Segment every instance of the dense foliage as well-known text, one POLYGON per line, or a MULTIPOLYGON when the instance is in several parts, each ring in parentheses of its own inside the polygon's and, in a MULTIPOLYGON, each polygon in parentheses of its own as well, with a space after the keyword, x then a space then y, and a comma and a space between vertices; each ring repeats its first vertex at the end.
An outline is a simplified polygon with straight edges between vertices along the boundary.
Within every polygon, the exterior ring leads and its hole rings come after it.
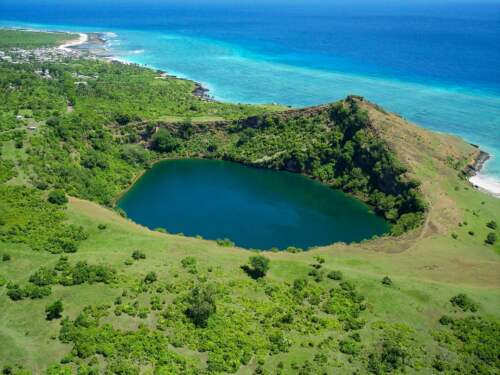
POLYGON ((58 205, 51 204, 44 199, 41 192, 37 190, 23 187, 0 185, 0 226, 0 240, 16 243, 24 243, 36 250, 44 250, 53 253, 72 253, 77 251, 79 243, 87 238, 88 234, 82 227, 65 223, 65 215, 63 209, 58 205))

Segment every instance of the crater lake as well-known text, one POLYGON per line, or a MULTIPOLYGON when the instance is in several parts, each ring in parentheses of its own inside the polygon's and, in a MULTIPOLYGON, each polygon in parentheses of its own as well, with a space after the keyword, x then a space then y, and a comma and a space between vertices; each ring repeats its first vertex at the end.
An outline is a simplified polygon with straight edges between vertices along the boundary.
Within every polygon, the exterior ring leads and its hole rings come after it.
POLYGON ((368 206, 351 196, 301 175, 287 172, 255 168, 218 160, 169 160, 157 163, 149 170, 122 196, 117 205, 126 212, 129 218, 151 229, 163 228, 172 233, 182 233, 188 236, 200 235, 204 238, 213 240, 227 238, 242 247, 260 249, 296 247, 303 248, 326 245, 340 241, 348 243, 370 238, 375 235, 381 235, 389 231, 390 227, 386 221, 372 212, 368 206))

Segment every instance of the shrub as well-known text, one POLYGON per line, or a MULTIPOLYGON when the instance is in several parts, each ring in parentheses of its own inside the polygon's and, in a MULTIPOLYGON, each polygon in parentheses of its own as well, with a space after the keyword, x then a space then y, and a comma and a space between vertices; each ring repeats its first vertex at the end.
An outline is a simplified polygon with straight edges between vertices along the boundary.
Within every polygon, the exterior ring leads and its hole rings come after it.
POLYGON ((46 319, 48 320, 52 320, 61 318, 63 310, 64 310, 63 305, 61 300, 58 300, 47 306, 45 310, 46 314, 46 319))
POLYGON ((181 260, 181 264, 183 268, 189 268, 195 266, 196 266, 197 261, 195 260, 197 259, 191 256, 187 256, 189 257, 186 257, 181 260))
POLYGON ((381 280, 382 284, 387 286, 391 286, 393 283, 390 277, 386 276, 381 280))
POLYGON ((3 254, 2 257, 2 261, 7 262, 5 261, 9 261, 11 260, 11 256, 8 254, 3 254))
POLYGON ((134 250, 132 254, 132 258, 135 260, 146 259, 146 257, 145 253, 139 250, 134 250))
POLYGON ((102 224, 102 223, 98 225, 98 229, 100 230, 104 230, 107 229, 107 225, 106 224, 102 224))
POLYGON ((232 241, 226 238, 222 239, 217 239, 216 242, 219 246, 226 247, 234 247, 235 245, 236 244, 232 241))
POLYGON ((355 356, 360 353, 361 348, 359 343, 351 338, 346 338, 348 339, 344 339, 339 342, 339 349, 342 353, 347 354, 354 356, 355 356))
POLYGON ((335 280, 339 281, 343 279, 343 275, 341 271, 332 271, 328 273, 327 277, 333 280, 335 280))
POLYGON ((496 243, 497 239, 497 237, 495 233, 491 232, 490 233, 489 232, 485 241, 486 244, 494 245, 496 243))
POLYGON ((45 286, 53 284, 57 282, 57 274, 55 270, 53 270, 43 267, 42 267, 36 271, 30 276, 29 281, 34 284, 40 286, 45 286))
POLYGON ((494 220, 491 221, 486 224, 488 228, 493 229, 493 230, 497 229, 497 225, 496 221, 492 221, 494 220))
POLYGON ((466 311, 476 312, 478 308, 478 305, 473 301, 465 294, 464 293, 460 293, 450 299, 451 304, 456 307, 459 307, 461 310, 466 311))
POLYGON ((254 256, 250 257, 249 261, 250 265, 245 265, 241 267, 248 275, 254 279, 258 279, 264 277, 269 269, 270 260, 263 256, 257 255, 259 256, 254 256))
POLYGON ((53 204, 59 205, 63 205, 67 203, 69 201, 68 200, 64 191, 60 190, 54 190, 49 193, 48 197, 48 201, 53 204))
POLYGON ((18 287, 20 286, 14 286, 7 291, 7 294, 10 299, 14 301, 18 301, 23 299, 24 297, 23 291, 18 287))
POLYGON ((149 272, 144 279, 144 281, 146 284, 150 284, 156 281, 157 280, 157 276, 155 272, 149 272))
POLYGON ((213 287, 209 286, 202 287, 198 286, 193 289, 188 299, 188 307, 186 310, 186 314, 192 321, 197 327, 206 327, 208 320, 216 311, 216 305, 214 297, 215 291, 213 287))
POLYGON ((444 315, 439 319, 439 323, 442 325, 448 325, 452 323, 453 323, 453 319, 449 316, 448 315, 444 315))

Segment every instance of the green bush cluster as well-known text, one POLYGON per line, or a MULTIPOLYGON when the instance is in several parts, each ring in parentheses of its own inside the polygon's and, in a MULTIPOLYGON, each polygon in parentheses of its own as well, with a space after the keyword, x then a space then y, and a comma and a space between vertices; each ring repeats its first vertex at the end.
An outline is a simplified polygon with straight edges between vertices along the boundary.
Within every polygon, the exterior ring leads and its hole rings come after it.
POLYGON ((17 176, 17 171, 14 164, 11 160, 5 160, 0 158, 0 183, 3 183, 17 176))
POLYGON ((88 233, 80 226, 65 223, 65 214, 61 207, 47 202, 38 190, 17 186, 0 185, 0 194, 2 198, 0 205, 0 241, 28 244, 33 250, 42 250, 54 253, 71 253, 77 251, 79 243, 88 238, 88 233))
POLYGON ((19 301, 27 298, 34 299, 40 299, 48 296, 51 294, 51 290, 50 286, 40 286, 31 284, 25 285, 27 286, 22 287, 17 284, 7 284, 7 295, 11 300, 15 301, 19 301))
MULTIPOLYGON (((196 364, 184 358, 168 349, 168 338, 161 332, 155 332, 143 326, 134 331, 126 331, 115 329, 109 324, 101 324, 101 319, 107 316, 109 306, 100 306, 98 307, 86 307, 73 322, 67 318, 63 319, 58 339, 65 343, 72 344, 73 348, 71 356, 67 359, 81 364, 78 359, 88 360, 100 356, 104 359, 105 367, 101 372, 114 373, 139 374, 142 366, 149 363, 156 373, 198 374, 196 364)), ((93 373, 100 372, 98 367, 94 367, 93 373)))
POLYGON ((444 358, 437 356, 434 360, 434 367, 441 371, 448 373, 461 374, 492 374, 497 373, 499 369, 500 347, 498 344, 500 337, 500 324, 496 321, 492 319, 476 316, 470 316, 463 318, 453 318, 449 317, 439 319, 443 323, 443 328, 435 332, 434 336, 437 342, 455 355, 444 358))
POLYGON ((456 307, 460 308, 461 310, 466 311, 476 312, 478 308, 478 305, 464 293, 460 293, 450 299, 451 304, 456 307))
POLYGON ((52 285, 59 284, 65 286, 77 285, 87 283, 103 283, 108 284, 113 283, 116 279, 116 272, 114 268, 104 264, 91 265, 84 261, 76 262, 73 266, 68 260, 68 258, 63 256, 58 261, 54 268, 41 267, 31 275, 29 279, 30 283, 40 286, 52 285))

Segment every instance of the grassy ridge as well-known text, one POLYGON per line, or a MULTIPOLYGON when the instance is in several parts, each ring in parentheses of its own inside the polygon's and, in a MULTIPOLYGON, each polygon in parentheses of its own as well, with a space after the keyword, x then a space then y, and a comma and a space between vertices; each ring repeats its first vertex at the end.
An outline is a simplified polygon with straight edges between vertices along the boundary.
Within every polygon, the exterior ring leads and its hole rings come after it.
MULTIPOLYGON (((160 157, 222 157, 255 164, 266 163, 293 159, 298 172, 324 171, 314 162, 317 148, 329 150, 324 135, 339 137, 325 113, 313 108, 307 122, 266 124, 264 112, 284 108, 244 106, 205 102, 192 96, 193 83, 158 77, 158 73, 137 67, 74 59, 64 64, 46 64, 53 80, 38 77, 39 63, 0 64, 0 87, 8 93, 0 98, 0 180, 6 183, 0 187, 0 313, 0 365, 14 373, 138 373, 328 374, 333 373, 499 373, 498 359, 500 282, 498 275, 500 244, 485 244, 488 233, 500 233, 490 222, 500 223, 500 200, 473 190, 462 174, 462 168, 473 160, 478 150, 455 137, 427 132, 365 101, 356 101, 369 124, 370 131, 405 169, 401 181, 417 179, 427 208, 423 225, 397 237, 387 237, 351 245, 337 244, 304 252, 263 252, 271 267, 265 276, 255 280, 242 268, 255 253, 225 244, 150 231, 124 218, 106 206, 135 176, 160 157), (59 187, 78 197, 60 205, 47 201, 50 190, 59 187), (47 320, 46 308, 61 299, 62 319, 47 320), (234 125, 233 121, 252 116, 262 120, 249 131, 234 125), (197 326, 188 312, 196 308, 209 314, 205 326, 197 326), (156 140, 162 152, 145 149, 156 141, 150 137, 162 127, 168 136, 156 140), (306 159, 296 153, 305 146, 306 159), (201 302, 192 291, 202 292, 201 302), (301 133, 300 123, 309 131, 301 133)), ((371 184, 362 173, 356 186, 362 187, 357 194, 370 194, 371 184)), ((238 123, 250 125, 255 118, 238 123)))

